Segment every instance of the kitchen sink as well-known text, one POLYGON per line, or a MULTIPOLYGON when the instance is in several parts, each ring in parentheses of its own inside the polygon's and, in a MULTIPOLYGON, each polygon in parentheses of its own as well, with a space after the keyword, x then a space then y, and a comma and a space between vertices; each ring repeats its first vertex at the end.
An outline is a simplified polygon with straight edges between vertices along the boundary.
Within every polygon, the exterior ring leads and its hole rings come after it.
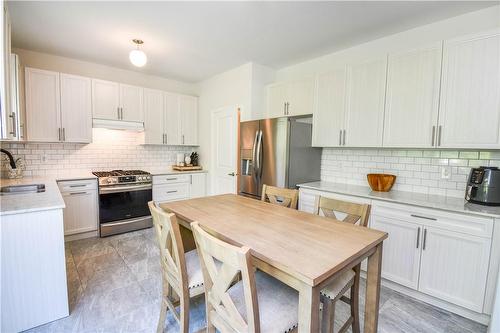
POLYGON ((26 194, 27 193, 38 193, 45 192, 45 184, 30 184, 26 185, 18 185, 4 186, 0 188, 0 195, 26 194))

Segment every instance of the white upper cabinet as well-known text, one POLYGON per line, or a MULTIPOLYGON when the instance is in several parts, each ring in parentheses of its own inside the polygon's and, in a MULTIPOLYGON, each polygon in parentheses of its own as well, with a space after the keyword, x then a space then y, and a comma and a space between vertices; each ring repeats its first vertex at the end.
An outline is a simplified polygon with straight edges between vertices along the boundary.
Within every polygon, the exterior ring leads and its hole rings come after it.
POLYGON ((179 108, 181 128, 181 144, 186 145, 198 145, 198 98, 193 96, 179 95, 179 108))
POLYGON ((29 68, 25 68, 26 107, 27 137, 28 141, 42 141, 51 142, 60 140, 61 130, 60 95, 59 73, 37 69, 29 68))
POLYGON ((121 84, 119 85, 120 97, 120 111, 121 115, 120 120, 139 122, 142 122, 144 119, 143 104, 143 88, 135 86, 121 84))
POLYGON ((389 55, 388 60, 387 83, 383 146, 388 147, 397 147, 414 148, 431 147, 435 145, 435 137, 438 115, 440 80, 442 49, 442 42, 427 47, 389 55))
POLYGON ((164 129, 165 135, 165 143, 169 145, 181 145, 181 122, 179 108, 179 95, 171 93, 165 93, 165 104, 166 108, 165 117, 165 125, 164 129))
POLYGON ((311 114, 313 113, 315 82, 311 79, 305 79, 303 80, 293 81, 288 84, 287 95, 287 102, 289 103, 287 106, 287 115, 294 116, 311 114))
POLYGON ((92 100, 93 118, 112 120, 117 120, 120 118, 119 99, 119 84, 115 82, 93 79, 92 80, 92 100))
POLYGON ((281 117, 286 115, 286 111, 287 87, 285 83, 279 83, 268 86, 267 91, 267 97, 268 101, 267 110, 267 117, 272 118, 281 117))
POLYGON ((165 143, 165 134, 164 130, 165 116, 165 103, 164 92, 158 90, 148 89, 144 89, 144 119, 145 141, 146 144, 161 144, 165 143))
POLYGON ((306 79, 298 80, 273 84, 267 87, 267 117, 272 118, 287 116, 294 116, 312 114, 314 103, 315 83, 313 79, 308 78, 306 79))
POLYGON ((345 145, 353 147, 378 147, 382 146, 385 89, 386 81, 386 69, 387 59, 386 57, 356 64, 351 64, 347 66, 346 116, 345 129, 345 145))
POLYGON ((444 41, 442 79, 439 121, 439 133, 437 139, 440 147, 475 148, 491 148, 500 149, 500 30, 496 30, 471 36, 467 36, 450 40, 444 41))
POLYGON ((342 145, 342 130, 344 129, 345 85, 346 73, 345 68, 328 73, 319 75, 317 79, 316 97, 313 115, 313 122, 312 145, 320 147, 336 147, 342 145))
POLYGON ((88 143, 92 142, 92 118, 91 95, 91 79, 84 77, 60 73, 61 114, 62 140, 69 142, 75 142, 88 143))

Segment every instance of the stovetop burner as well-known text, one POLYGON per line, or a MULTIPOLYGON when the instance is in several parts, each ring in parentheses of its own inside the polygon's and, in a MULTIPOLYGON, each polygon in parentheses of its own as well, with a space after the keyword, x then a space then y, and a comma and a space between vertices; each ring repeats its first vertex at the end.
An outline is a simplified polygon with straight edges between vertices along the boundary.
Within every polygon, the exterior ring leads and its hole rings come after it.
POLYGON ((139 170, 113 170, 109 171, 98 171, 92 172, 95 176, 100 177, 115 177, 119 176, 140 175, 149 175, 149 173, 145 171, 139 170))
POLYGON ((122 184, 126 185, 129 184, 146 184, 151 183, 151 176, 148 172, 140 170, 113 170, 109 171, 96 171, 92 173, 99 178, 99 186, 121 185, 122 184))

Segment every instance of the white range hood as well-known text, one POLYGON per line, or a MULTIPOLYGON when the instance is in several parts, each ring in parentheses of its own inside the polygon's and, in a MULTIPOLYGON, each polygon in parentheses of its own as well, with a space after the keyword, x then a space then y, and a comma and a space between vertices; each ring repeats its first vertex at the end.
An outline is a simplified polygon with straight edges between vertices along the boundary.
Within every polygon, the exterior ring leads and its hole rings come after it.
POLYGON ((144 131, 144 124, 143 122, 139 122, 119 120, 111 120, 94 118, 93 121, 93 128, 103 128, 112 129, 125 130, 140 131, 144 131))

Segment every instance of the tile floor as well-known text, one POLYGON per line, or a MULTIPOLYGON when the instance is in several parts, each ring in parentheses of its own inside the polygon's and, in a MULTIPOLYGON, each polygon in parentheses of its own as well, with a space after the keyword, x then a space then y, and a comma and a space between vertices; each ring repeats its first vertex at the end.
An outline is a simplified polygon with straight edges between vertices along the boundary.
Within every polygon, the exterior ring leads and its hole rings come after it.
MULTIPOLYGON (((31 333, 40 332, 60 333, 73 332, 100 332, 104 333, 125 332, 136 332, 140 333, 155 332, 160 305, 161 287, 161 275, 158 250, 156 246, 153 229, 148 229, 135 232, 101 239, 97 238, 75 241, 66 243, 66 256, 68 287, 70 303, 70 316, 30 330, 31 333)), ((410 298, 386 288, 382 287, 380 305, 379 332, 390 333, 402 332, 409 333, 416 332, 429 333, 433 332, 474 333, 487 332, 487 327, 410 298)), ((195 332, 205 327, 204 301, 202 297, 195 300, 191 307, 190 332, 195 332)), ((348 306, 340 302, 336 310, 338 324, 348 316, 348 306)), ((167 332, 178 332, 178 328, 172 316, 167 316, 167 332)), ((360 304, 364 307, 364 300, 361 296, 360 304)), ((341 325, 336 325, 336 332, 341 325)))

